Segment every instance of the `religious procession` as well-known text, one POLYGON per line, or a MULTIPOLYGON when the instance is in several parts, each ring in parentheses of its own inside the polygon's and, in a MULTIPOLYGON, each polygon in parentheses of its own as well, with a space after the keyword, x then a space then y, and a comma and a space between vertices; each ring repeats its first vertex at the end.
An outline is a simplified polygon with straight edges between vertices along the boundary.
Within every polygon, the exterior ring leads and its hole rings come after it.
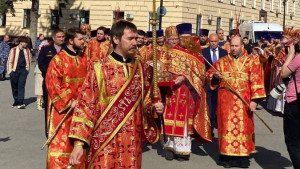
POLYGON ((256 153, 254 118, 257 118, 267 131, 273 133, 273 129, 268 124, 256 111, 265 103, 265 109, 282 117, 284 137, 287 151, 294 169, 300 169, 300 29, 279 26, 277 31, 261 29, 260 34, 247 28, 250 24, 255 30, 267 24, 262 22, 240 22, 241 11, 236 11, 234 27, 225 36, 224 29, 219 28, 214 31, 202 28, 197 29, 197 34, 193 33, 193 24, 186 22, 168 26, 164 29, 160 28, 161 16, 156 15, 156 4, 154 0, 151 24, 153 29, 149 31, 141 29, 132 22, 121 18, 118 11, 114 17, 114 22, 110 27, 101 25, 93 31, 91 25, 86 23, 67 29, 54 29, 48 39, 43 33, 38 36, 33 50, 31 39, 28 35, 18 37, 16 47, 11 47, 8 43, 10 38, 8 34, 3 35, 3 40, 0 44, 0 65, 1 81, 9 80, 14 101, 11 106, 14 109, 26 109, 25 96, 26 81, 30 70, 34 65, 36 109, 44 112, 44 132, 47 140, 42 147, 48 149, 45 164, 47 169, 142 169, 143 144, 160 144, 166 161, 189 162, 192 151, 192 147, 195 142, 210 145, 216 137, 218 148, 216 165, 226 168, 251 168, 250 161, 251 154, 256 153))

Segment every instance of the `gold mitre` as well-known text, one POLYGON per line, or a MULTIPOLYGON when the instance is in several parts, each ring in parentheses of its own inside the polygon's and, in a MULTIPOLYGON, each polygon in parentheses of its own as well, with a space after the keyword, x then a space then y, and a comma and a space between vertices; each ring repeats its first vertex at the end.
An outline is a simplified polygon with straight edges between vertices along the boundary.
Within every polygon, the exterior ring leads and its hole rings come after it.
POLYGON ((293 27, 290 28, 288 27, 284 29, 283 36, 287 38, 292 38, 294 36, 294 32, 293 27))
POLYGON ((85 34, 89 34, 91 31, 91 26, 88 24, 84 24, 80 26, 80 28, 85 34))
POLYGON ((293 37, 294 40, 299 41, 300 39, 300 29, 296 29, 294 32, 293 37))
POLYGON ((176 26, 170 26, 165 29, 165 33, 166 39, 177 38, 178 38, 178 34, 176 26))

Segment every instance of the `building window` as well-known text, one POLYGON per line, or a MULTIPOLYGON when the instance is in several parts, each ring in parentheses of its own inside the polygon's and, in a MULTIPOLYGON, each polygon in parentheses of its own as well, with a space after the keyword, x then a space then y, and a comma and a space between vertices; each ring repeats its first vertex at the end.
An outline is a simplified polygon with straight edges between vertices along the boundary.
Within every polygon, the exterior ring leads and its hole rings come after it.
POLYGON ((59 10, 51 10, 51 29, 59 29, 59 10))
POLYGON ((281 5, 282 1, 280 0, 278 0, 278 6, 277 13, 281 13, 281 5))
POLYGON ((6 25, 6 14, 2 14, 1 16, 0 14, 0 27, 5 27, 6 25))
POLYGON ((221 17, 219 17, 217 18, 216 29, 222 28, 221 27, 221 17))
POLYGON ((235 4, 235 0, 230 0, 230 3, 234 5, 235 4))
POLYGON ((234 21, 231 17, 229 20, 229 31, 233 29, 233 23, 234 25, 233 21, 234 21))
POLYGON ((241 5, 245 7, 246 5, 246 0, 242 0, 241 5))
POLYGON ((261 9, 264 10, 265 10, 265 0, 261 0, 261 9))
POLYGON ((292 14, 290 15, 295 16, 296 8, 296 3, 297 2, 293 1, 292 8, 292 14))
POLYGON ((270 11, 273 11, 273 0, 270 0, 270 11))
POLYGON ((124 11, 113 11, 113 22, 117 22, 116 21, 124 19, 124 11))
POLYGON ((80 10, 79 13, 79 27, 84 24, 89 24, 90 11, 80 10))
POLYGON ((283 1, 285 2, 285 13, 288 14, 289 13, 288 8, 289 10, 288 5, 288 0, 283 1))
POLYGON ((256 6, 256 0, 252 0, 252 8, 254 8, 255 10, 256 6))
POLYGON ((197 15, 196 28, 196 35, 199 36, 199 29, 201 29, 202 25, 202 15, 200 14, 197 15))
POLYGON ((30 26, 30 9, 24 9, 24 13, 23 24, 23 28, 29 28, 30 26))

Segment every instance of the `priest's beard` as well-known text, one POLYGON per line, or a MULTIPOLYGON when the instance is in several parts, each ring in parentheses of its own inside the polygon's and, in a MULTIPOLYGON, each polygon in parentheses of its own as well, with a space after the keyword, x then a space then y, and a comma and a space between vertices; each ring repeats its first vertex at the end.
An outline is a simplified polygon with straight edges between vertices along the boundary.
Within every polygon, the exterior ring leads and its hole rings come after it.
POLYGON ((73 49, 78 52, 84 49, 84 45, 76 45, 74 42, 73 47, 73 49))
POLYGON ((205 41, 200 41, 200 45, 203 46, 207 44, 207 42, 205 41))

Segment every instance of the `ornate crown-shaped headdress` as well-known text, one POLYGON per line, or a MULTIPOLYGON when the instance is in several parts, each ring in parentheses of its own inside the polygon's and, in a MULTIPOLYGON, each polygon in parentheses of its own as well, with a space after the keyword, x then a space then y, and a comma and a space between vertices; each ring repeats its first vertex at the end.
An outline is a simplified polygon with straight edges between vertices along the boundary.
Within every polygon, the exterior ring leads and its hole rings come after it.
POLYGON ((178 38, 178 32, 176 26, 170 26, 165 29, 165 33, 166 39, 178 38))
POLYGON ((287 27, 289 28, 285 28, 283 34, 284 37, 289 38, 293 38, 295 33, 295 30, 293 30, 293 27, 287 27))

